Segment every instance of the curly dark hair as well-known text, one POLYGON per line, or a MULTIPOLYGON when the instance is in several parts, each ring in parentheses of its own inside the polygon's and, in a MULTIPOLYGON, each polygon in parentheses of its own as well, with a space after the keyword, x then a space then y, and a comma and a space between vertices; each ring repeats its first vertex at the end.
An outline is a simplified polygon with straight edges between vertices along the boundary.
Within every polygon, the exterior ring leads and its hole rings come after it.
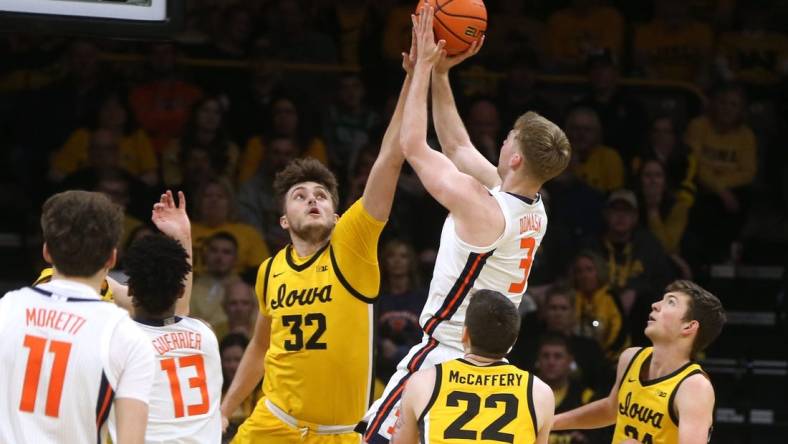
POLYGON ((281 171, 277 173, 273 184, 275 197, 283 214, 284 212, 286 194, 290 188, 297 184, 305 182, 314 182, 324 186, 328 191, 332 198, 334 209, 338 208, 339 202, 338 183, 336 177, 328 168, 315 158, 309 157, 293 160, 281 171))
POLYGON ((133 299, 134 306, 141 308, 148 314, 155 316, 164 314, 173 307, 176 301, 182 294, 185 288, 184 280, 192 268, 188 261, 189 257, 187 252, 179 242, 175 240, 160 234, 156 234, 141 238, 132 243, 124 258, 125 270, 129 277, 128 284, 129 294, 133 299))

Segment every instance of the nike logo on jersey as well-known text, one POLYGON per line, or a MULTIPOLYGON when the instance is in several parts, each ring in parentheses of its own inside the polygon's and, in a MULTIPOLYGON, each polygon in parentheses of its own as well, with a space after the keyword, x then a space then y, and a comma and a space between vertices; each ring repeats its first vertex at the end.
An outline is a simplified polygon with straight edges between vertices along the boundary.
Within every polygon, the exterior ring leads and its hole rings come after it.
POLYGON ((628 378, 628 382, 633 383, 631 382, 636 382, 636 379, 628 378))
POLYGON ((279 273, 275 273, 273 274, 273 278, 276 278, 285 273, 286 272, 281 272, 279 273))

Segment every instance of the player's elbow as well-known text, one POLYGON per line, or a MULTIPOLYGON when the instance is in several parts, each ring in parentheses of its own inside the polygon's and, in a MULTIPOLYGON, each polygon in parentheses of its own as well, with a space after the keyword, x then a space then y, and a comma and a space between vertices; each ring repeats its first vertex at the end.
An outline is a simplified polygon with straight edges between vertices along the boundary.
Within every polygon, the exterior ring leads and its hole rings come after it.
POLYGON ((403 132, 400 137, 400 145, 402 152, 403 156, 407 158, 411 157, 416 151, 424 141, 417 136, 407 132, 403 132))

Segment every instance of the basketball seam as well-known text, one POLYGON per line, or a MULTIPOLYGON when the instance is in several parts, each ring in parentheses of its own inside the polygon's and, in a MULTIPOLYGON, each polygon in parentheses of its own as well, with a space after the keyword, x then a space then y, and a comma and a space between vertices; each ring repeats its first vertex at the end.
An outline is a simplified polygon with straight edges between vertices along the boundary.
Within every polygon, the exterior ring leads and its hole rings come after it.
POLYGON ((436 16, 433 18, 438 21, 437 22, 441 24, 441 26, 447 30, 448 32, 461 41, 467 44, 472 44, 472 41, 468 41, 464 39, 459 35, 457 34, 450 28, 441 20, 436 16))
POLYGON ((454 14, 447 12, 444 10, 440 10, 440 12, 444 15, 455 18, 464 18, 473 19, 485 22, 486 24, 486 19, 476 16, 471 16, 458 14, 454 14))

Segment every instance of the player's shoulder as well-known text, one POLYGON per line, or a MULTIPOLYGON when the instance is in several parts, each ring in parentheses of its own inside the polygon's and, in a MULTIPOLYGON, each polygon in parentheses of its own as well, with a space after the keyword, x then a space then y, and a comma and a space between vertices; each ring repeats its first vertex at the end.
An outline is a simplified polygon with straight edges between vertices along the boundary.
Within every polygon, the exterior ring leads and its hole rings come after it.
POLYGON ((193 317, 182 317, 181 321, 184 327, 194 330, 200 333, 205 338, 212 339, 213 341, 218 343, 217 337, 215 333, 208 322, 202 319, 193 317))
POLYGON ((547 407, 554 406, 555 402, 554 393, 550 386, 533 373, 530 374, 533 379, 532 395, 536 406, 547 407))
POLYGON ((406 389, 412 392, 424 392, 427 390, 431 391, 435 384, 437 373, 442 366, 440 363, 436 367, 432 367, 421 369, 416 372, 408 379, 406 389))
POLYGON ((695 394, 700 393, 707 393, 711 392, 713 395, 713 386, 710 379, 706 373, 701 371, 698 371, 690 374, 682 380, 678 388, 680 392, 682 391, 695 394))

